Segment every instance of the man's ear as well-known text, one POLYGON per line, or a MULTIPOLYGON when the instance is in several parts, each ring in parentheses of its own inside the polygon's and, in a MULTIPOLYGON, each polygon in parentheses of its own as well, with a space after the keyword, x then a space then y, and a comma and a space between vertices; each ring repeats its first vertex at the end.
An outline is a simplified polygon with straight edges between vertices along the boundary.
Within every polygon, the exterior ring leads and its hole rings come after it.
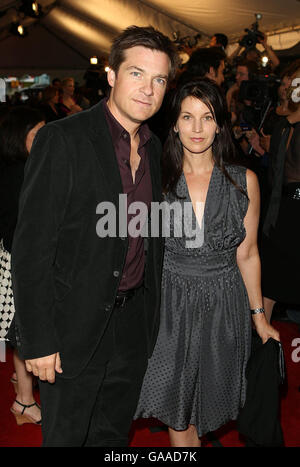
POLYGON ((113 89, 115 82, 116 78, 116 74, 114 70, 110 69, 109 70, 107 73, 107 79, 109 84, 113 89))
POLYGON ((216 73, 213 67, 212 66, 209 68, 209 72, 207 72, 205 76, 208 78, 212 79, 213 81, 216 77, 216 73))

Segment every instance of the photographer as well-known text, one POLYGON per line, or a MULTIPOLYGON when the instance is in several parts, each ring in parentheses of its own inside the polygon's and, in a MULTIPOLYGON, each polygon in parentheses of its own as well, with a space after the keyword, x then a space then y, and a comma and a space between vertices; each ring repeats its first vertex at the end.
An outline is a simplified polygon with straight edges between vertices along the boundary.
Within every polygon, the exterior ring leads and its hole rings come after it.
POLYGON ((290 87, 292 82, 292 78, 294 74, 300 67, 300 60, 298 59, 290 64, 287 68, 285 68, 281 74, 280 84, 278 88, 278 105, 270 111, 266 119, 267 123, 263 127, 259 134, 253 129, 245 134, 258 156, 265 156, 266 161, 270 151, 270 146, 271 134, 275 131, 282 118, 290 115, 291 113, 287 91, 290 87))
POLYGON ((187 81, 196 77, 199 78, 209 78, 214 81, 220 86, 224 81, 224 73, 226 55, 221 47, 212 47, 208 48, 199 48, 194 51, 191 56, 186 66, 186 71, 179 77, 178 84, 182 83, 183 81, 187 81))
POLYGON ((227 92, 226 97, 227 104, 228 110, 231 114, 231 118, 232 124, 239 125, 242 109, 243 110, 245 103, 239 101, 239 95, 240 87, 243 81, 247 81, 258 74, 258 67, 254 61, 241 60, 238 64, 236 70, 236 82, 231 86, 227 92))
POLYGON ((272 135, 270 151, 274 151, 270 160, 270 198, 266 215, 264 220, 261 252, 262 272, 262 280, 266 317, 270 321, 274 304, 278 301, 282 303, 300 305, 299 274, 300 252, 299 245, 300 225, 300 88, 294 79, 300 79, 300 66, 291 78, 291 85, 287 91, 289 115, 282 118, 272 135))
POLYGON ((243 38, 242 36, 239 42, 239 45, 236 50, 232 53, 228 59, 232 64, 238 56, 242 56, 245 60, 252 61, 256 62, 258 65, 261 60, 263 54, 268 57, 271 71, 273 71, 277 68, 280 63, 280 61, 276 54, 273 50, 271 46, 267 42, 267 36, 263 33, 259 33, 262 35, 257 36, 257 43, 261 44, 264 48, 264 53, 260 52, 257 48, 255 44, 248 48, 243 45, 243 38))
POLYGON ((210 42, 209 47, 220 47, 225 53, 225 50, 228 44, 228 39, 226 35, 222 33, 217 33, 213 35, 210 42))

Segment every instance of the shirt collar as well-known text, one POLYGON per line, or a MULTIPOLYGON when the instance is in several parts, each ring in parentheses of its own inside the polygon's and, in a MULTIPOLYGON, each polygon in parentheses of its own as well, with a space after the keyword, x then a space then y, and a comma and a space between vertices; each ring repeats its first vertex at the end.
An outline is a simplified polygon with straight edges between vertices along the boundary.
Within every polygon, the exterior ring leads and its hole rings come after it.
MULTIPOLYGON (((111 134, 113 141, 117 141, 121 138, 128 134, 127 130, 118 122, 109 109, 107 104, 108 98, 103 98, 103 107, 106 119, 110 129, 111 134)), ((140 137, 139 148, 145 145, 149 141, 151 134, 149 127, 146 123, 142 123, 138 131, 139 137, 140 137)))

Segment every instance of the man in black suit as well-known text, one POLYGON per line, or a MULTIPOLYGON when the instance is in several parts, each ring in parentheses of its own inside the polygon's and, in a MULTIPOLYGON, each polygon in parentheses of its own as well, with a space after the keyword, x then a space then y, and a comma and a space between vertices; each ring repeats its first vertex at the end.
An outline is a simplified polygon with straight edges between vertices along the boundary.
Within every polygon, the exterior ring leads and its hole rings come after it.
MULTIPOLYGON (((119 194, 127 195, 127 207, 138 200, 150 209, 151 203, 161 201, 160 161, 161 145, 144 122, 160 109, 168 81, 174 76, 177 66, 177 54, 170 40, 152 27, 144 28, 132 26, 115 39, 111 50, 108 80, 111 87, 110 96, 88 110, 45 126, 37 135, 26 169, 20 204, 19 219, 14 239, 12 255, 12 272, 16 312, 15 323, 16 340, 20 355, 26 360, 27 369, 39 377, 42 411, 43 446, 127 446, 128 433, 137 402, 144 373, 155 343, 159 324, 159 303, 162 257, 162 237, 124 236, 124 226, 115 225, 116 235, 99 236, 99 217, 103 204, 109 202, 116 208, 116 220, 122 217, 119 207, 119 194)), ((128 217, 125 231, 132 217, 128 217)))

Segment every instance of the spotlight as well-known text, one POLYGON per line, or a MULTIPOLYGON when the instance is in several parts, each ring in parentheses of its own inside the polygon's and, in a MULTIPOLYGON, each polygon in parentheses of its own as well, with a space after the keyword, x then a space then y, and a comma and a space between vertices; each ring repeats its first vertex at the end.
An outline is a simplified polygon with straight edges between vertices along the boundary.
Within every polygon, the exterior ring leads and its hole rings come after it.
POLYGON ((95 56, 94 56, 90 58, 90 64, 93 65, 97 65, 98 63, 98 58, 95 56))
POLYGON ((105 72, 108 72, 110 69, 107 65, 105 68, 105 72))
POLYGON ((267 56, 263 56, 262 59, 262 64, 265 68, 266 67, 269 61, 269 58, 267 56))
POLYGON ((34 18, 38 18, 42 16, 42 9, 39 3, 35 1, 29 0, 23 0, 22 3, 21 8, 20 6, 19 11, 23 13, 27 16, 33 17, 34 18))
POLYGON ((11 34, 16 35, 20 37, 25 37, 28 33, 27 29, 20 23, 12 23, 10 30, 11 34))

